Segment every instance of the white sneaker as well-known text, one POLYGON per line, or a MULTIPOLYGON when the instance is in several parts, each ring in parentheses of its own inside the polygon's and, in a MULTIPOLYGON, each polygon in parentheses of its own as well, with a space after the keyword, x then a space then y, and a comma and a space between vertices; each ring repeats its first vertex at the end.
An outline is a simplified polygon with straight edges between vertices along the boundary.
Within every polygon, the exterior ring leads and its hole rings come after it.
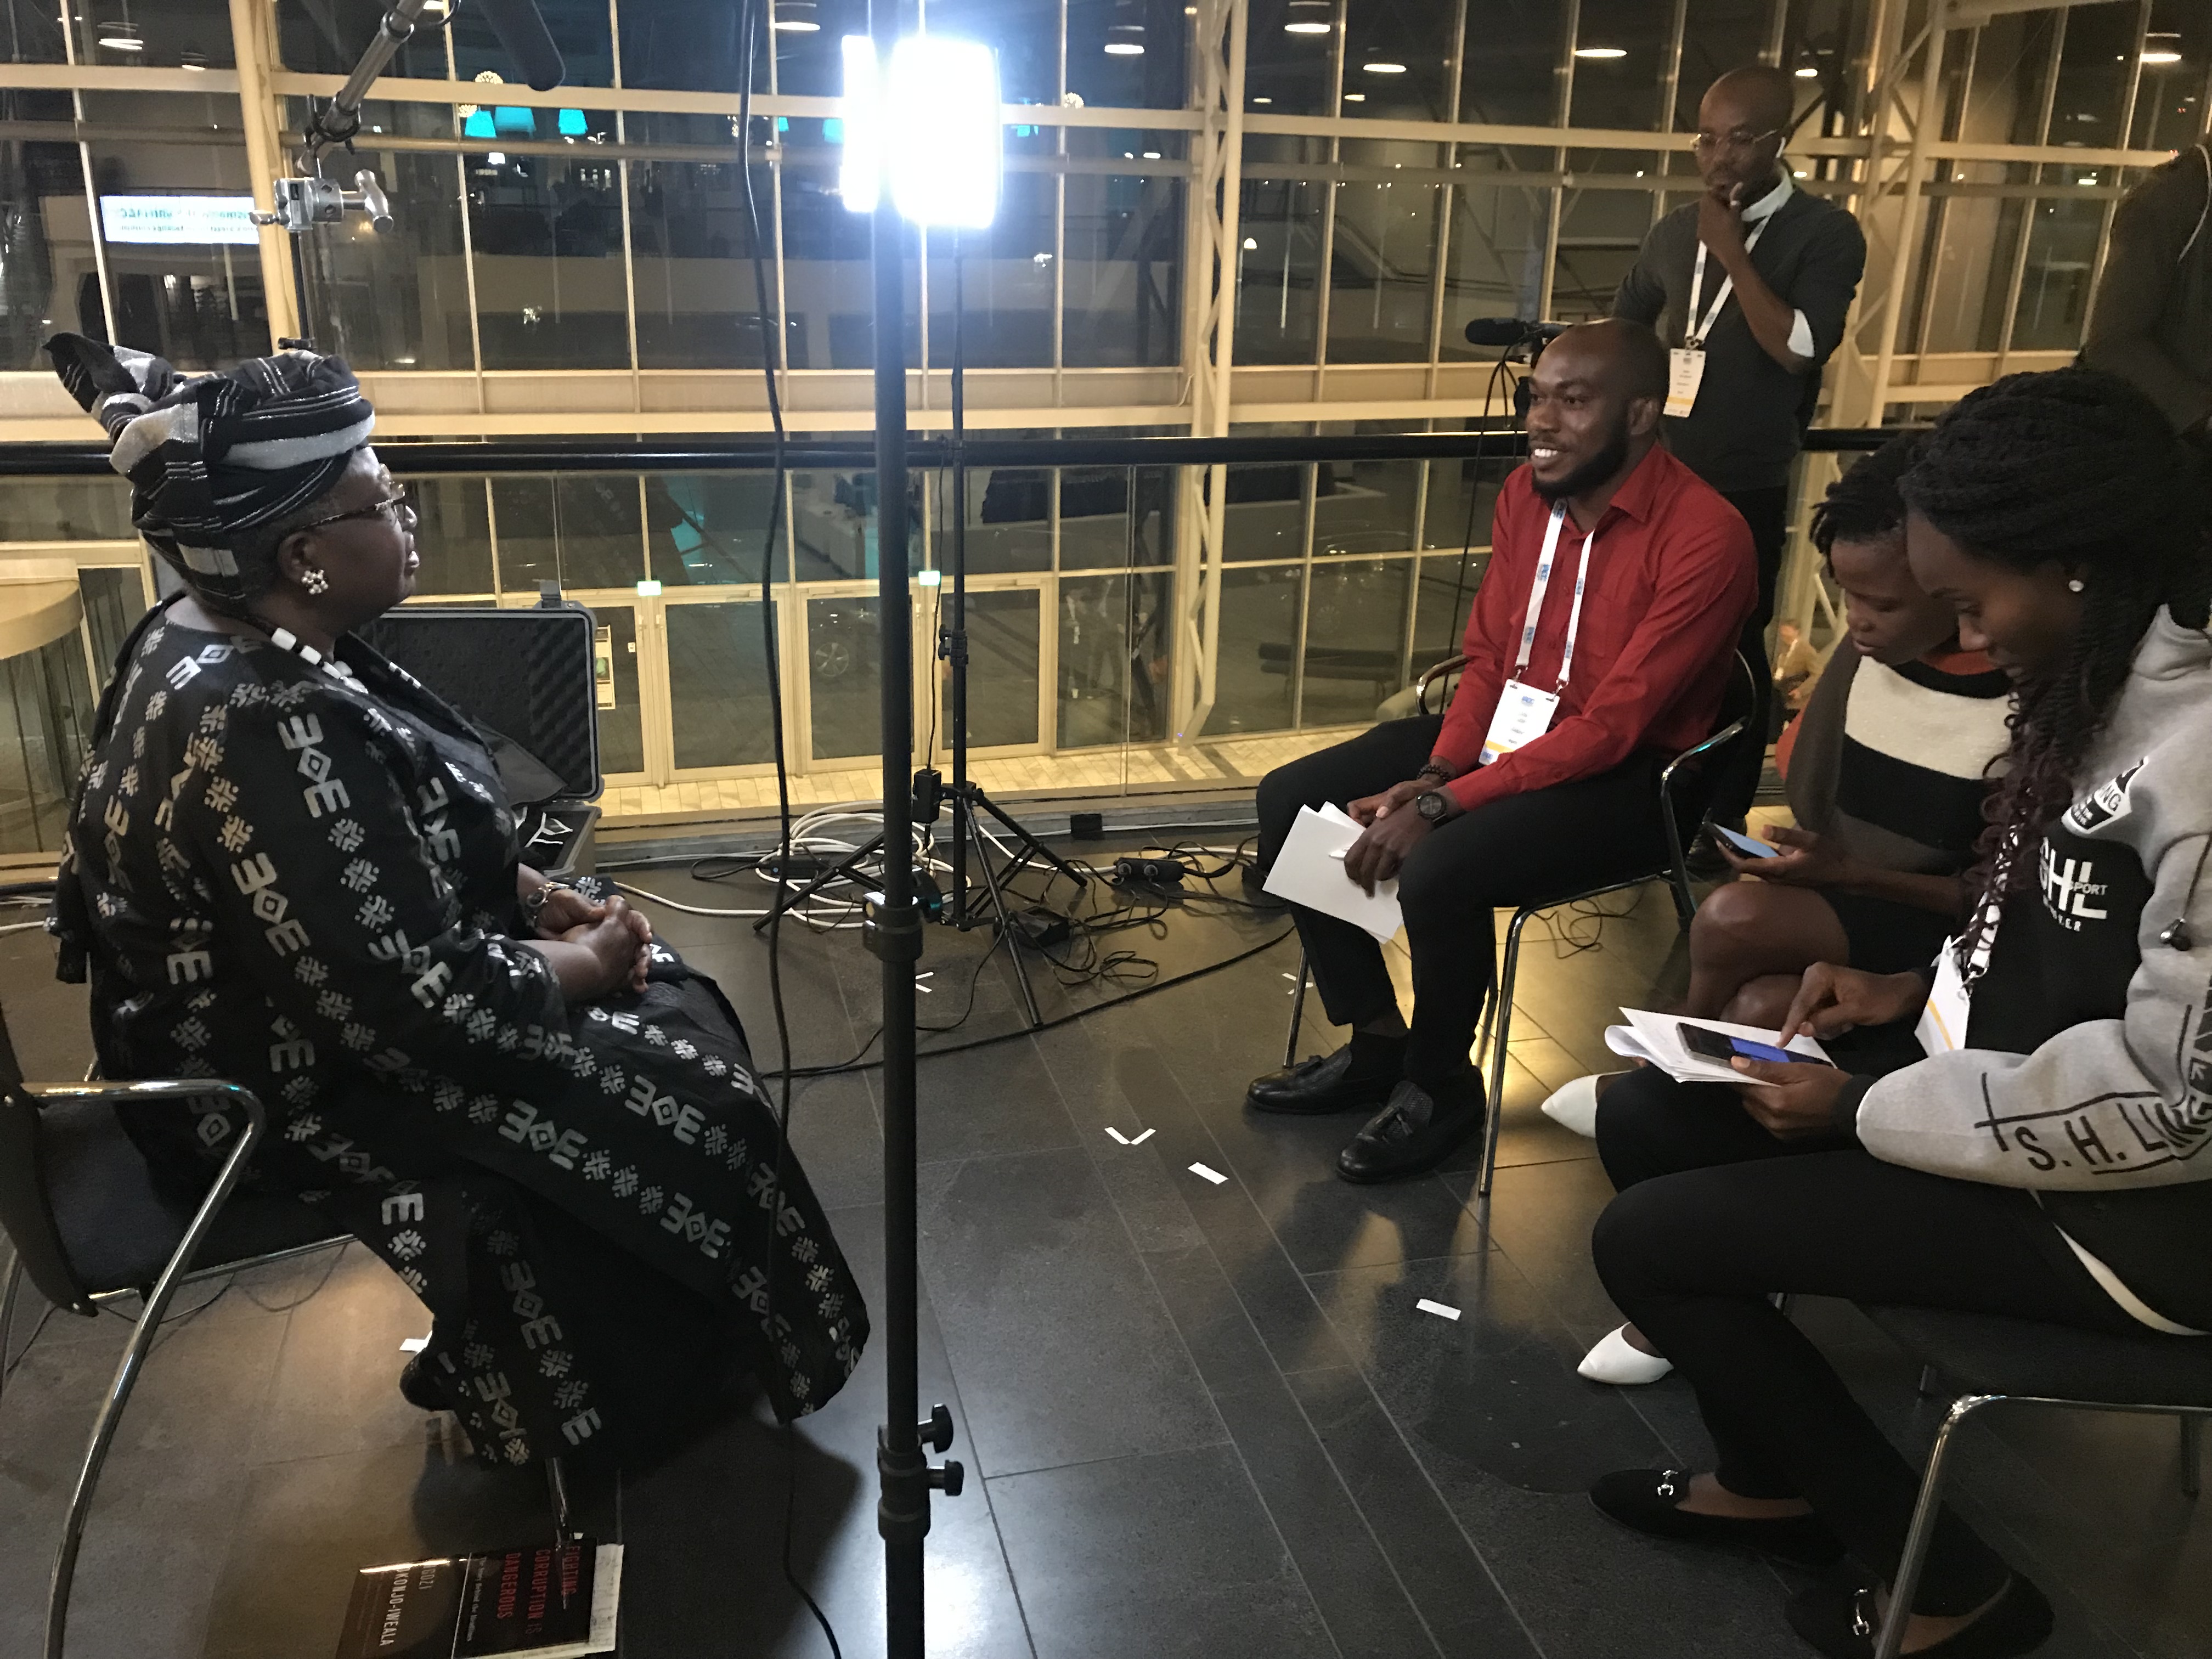
POLYGON ((1648 1354, 1631 1345, 1625 1338, 1626 1325, 1609 1333, 1591 1348, 1578 1367, 1578 1374, 1591 1381, 1620 1386, 1647 1385, 1663 1377, 1674 1369, 1670 1361, 1662 1357, 1648 1354))
POLYGON ((1578 1078, 1552 1093, 1541 1104, 1540 1110, 1559 1125, 1585 1138, 1595 1139, 1600 1073, 1578 1078))

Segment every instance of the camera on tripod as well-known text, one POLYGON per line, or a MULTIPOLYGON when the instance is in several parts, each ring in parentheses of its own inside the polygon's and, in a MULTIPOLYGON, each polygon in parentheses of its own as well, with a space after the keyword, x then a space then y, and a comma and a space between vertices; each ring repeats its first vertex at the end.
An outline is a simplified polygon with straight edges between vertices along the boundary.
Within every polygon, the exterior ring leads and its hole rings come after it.
MULTIPOLYGON (((1465 336, 1470 343, 1484 346, 1506 347, 1503 361, 1532 367, 1551 341, 1567 330, 1569 324, 1511 318, 1475 318, 1466 325, 1465 336)), ((1526 376, 1515 383, 1514 398, 1516 416, 1526 419, 1531 396, 1526 376)))

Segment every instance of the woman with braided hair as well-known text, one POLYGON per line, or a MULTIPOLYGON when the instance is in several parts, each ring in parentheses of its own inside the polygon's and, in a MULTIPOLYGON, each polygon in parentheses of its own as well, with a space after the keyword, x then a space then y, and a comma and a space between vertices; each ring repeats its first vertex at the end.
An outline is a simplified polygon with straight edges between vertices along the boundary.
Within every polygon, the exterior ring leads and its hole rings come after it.
MULTIPOLYGON (((1771 1149, 1654 1175, 1623 1190, 1597 1223, 1593 1255, 1613 1300, 1692 1382, 1719 1455, 1713 1474, 1623 1470, 1597 1482, 1592 1498, 1614 1520, 1660 1537, 1740 1546, 1808 1565, 1850 1553, 1863 1577, 1826 1583, 1791 1599, 1789 1622, 1817 1649, 1842 1659, 1871 1655, 1915 1502, 1918 1479, 1769 1293, 1782 1291, 1987 1314, 2107 1333, 2203 1341, 2212 1328, 2212 525, 2202 466, 2141 392, 2101 374, 2072 369, 2009 377, 1960 402, 1904 480, 1908 558, 1918 586, 1953 606, 1963 648, 1985 652, 2016 688, 2008 768, 1992 800, 1966 927, 1929 970, 1885 975, 1826 963, 1806 970, 1783 1032, 1896 1031, 1917 1016, 1925 1058, 1875 1077, 1826 1066, 1735 1060, 1747 1109, 1773 1136, 1771 1149)), ((1947 1659, 2008 1659, 2040 1646, 2053 1622, 2043 1595, 1946 1510, 1911 1602, 1902 1651, 1947 1659)))

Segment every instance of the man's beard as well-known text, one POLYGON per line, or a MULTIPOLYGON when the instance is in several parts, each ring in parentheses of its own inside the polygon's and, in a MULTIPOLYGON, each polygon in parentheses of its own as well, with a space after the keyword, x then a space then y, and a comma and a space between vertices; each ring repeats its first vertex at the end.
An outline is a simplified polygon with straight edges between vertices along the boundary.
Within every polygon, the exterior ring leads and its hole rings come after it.
POLYGON ((1547 485, 1532 474, 1532 481, 1540 496, 1551 503, 1578 495, 1610 477, 1620 469, 1626 459, 1630 443, 1629 424, 1625 416, 1618 423, 1598 453, 1558 482, 1547 485))

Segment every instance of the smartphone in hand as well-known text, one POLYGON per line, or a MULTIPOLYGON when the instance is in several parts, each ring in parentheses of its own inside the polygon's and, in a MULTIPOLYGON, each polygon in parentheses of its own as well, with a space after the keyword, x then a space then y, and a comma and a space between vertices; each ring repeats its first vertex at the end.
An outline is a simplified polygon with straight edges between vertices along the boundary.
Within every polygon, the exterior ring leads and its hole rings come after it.
POLYGON ((1686 1049, 1693 1054, 1725 1064, 1739 1057, 1784 1064, 1832 1065, 1819 1056, 1790 1051, 1780 1047, 1739 1037, 1680 1021, 1677 1030, 1686 1049))
POLYGON ((1781 856, 1781 850, 1771 843, 1718 825, 1712 825, 1713 831, 1741 854, 1756 858, 1769 859, 1781 856))

